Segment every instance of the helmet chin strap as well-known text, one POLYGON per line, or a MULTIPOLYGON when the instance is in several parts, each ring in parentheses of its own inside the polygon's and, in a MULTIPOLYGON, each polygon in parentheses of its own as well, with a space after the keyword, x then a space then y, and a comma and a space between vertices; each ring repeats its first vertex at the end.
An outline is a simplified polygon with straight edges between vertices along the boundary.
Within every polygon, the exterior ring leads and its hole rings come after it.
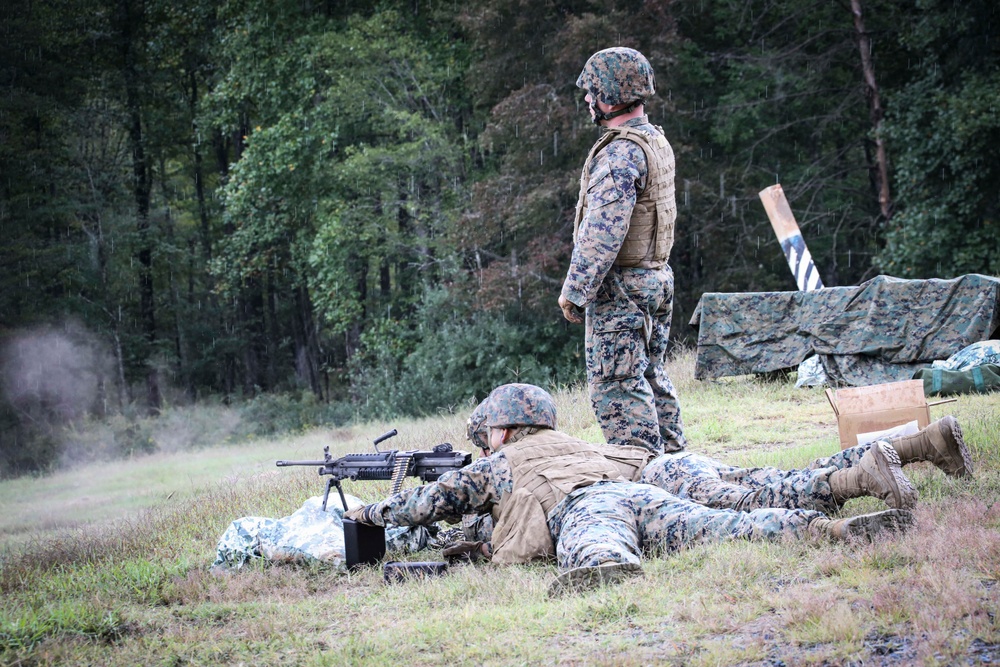
POLYGON ((644 103, 644 100, 640 99, 634 101, 618 111, 604 112, 598 108, 596 98, 592 96, 593 102, 590 103, 590 108, 593 112, 593 120, 596 125, 601 125, 601 123, 632 112, 639 106, 644 103))

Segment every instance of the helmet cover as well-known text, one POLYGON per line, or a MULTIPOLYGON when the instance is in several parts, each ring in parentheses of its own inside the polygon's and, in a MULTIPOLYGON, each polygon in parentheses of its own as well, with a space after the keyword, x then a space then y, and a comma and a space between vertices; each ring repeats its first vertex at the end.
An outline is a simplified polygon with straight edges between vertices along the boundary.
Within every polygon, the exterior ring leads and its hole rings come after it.
POLYGON ((486 401, 486 423, 488 427, 535 426, 556 429, 556 410, 554 402, 550 394, 539 387, 529 384, 514 383, 500 386, 493 390, 486 401))
POLYGON ((631 103, 640 100, 644 101, 655 93, 655 79, 652 67, 646 57, 638 51, 627 47, 614 47, 594 53, 586 63, 576 82, 576 86, 589 92, 594 100, 612 106, 631 103))
POLYGON ((488 399, 484 399, 477 406, 470 416, 467 423, 467 436, 474 446, 482 450, 490 450, 488 432, 488 428, 486 424, 488 399))

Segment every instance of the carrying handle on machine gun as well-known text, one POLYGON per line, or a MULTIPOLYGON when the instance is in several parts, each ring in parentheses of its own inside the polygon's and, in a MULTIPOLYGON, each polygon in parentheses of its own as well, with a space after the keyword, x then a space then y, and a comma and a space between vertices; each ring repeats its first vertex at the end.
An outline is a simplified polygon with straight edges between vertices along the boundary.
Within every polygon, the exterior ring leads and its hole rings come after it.
MULTIPOLYGON (((402 486, 405 477, 408 471, 412 453, 408 452, 397 452, 394 458, 394 469, 391 478, 391 487, 390 494, 394 494, 398 493, 402 486)), ((376 452, 381 453, 378 448, 379 443, 394 436, 398 433, 396 429, 392 430, 376 438, 373 442, 376 452)))
POLYGON ((397 435, 398 433, 397 429, 392 429, 392 430, 381 435, 374 439, 373 443, 376 453, 382 453, 378 448, 378 444, 384 441, 397 435))

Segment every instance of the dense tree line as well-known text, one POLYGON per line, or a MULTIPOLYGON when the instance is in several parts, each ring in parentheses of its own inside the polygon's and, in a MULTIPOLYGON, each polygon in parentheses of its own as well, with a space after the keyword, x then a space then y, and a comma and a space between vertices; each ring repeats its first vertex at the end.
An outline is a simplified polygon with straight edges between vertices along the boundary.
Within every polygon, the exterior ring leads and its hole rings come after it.
POLYGON ((152 411, 209 396, 237 400, 274 393, 297 393, 363 418, 463 407, 497 383, 519 379, 549 386, 582 378, 582 332, 564 323, 555 302, 568 258, 580 165, 596 133, 574 81, 588 55, 610 45, 629 45, 645 52, 657 72, 658 94, 646 108, 670 139, 678 160, 678 238, 671 261, 677 280, 675 339, 691 342, 689 319, 702 292, 796 289, 756 193, 781 181, 826 285, 856 284, 879 273, 922 278, 998 272, 1000 152, 998 9, 988 0, 742 0, 587 0, 525 3, 518 0, 421 0, 351 3, 340 0, 63 0, 57 3, 9 0, 0 35, 0 334, 3 338, 2 467, 29 470, 49 457, 17 454, 48 425, 90 414, 152 411), (61 353, 30 342, 59 339, 61 353))

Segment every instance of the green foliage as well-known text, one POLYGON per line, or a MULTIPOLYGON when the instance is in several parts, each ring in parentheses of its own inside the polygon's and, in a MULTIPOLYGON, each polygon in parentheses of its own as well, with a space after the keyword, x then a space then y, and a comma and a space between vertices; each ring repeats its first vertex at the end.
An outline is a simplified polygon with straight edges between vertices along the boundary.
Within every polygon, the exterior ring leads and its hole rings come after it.
POLYGON ((910 278, 953 277, 968 273, 997 274, 1000 270, 1000 202, 995 185, 1000 177, 1000 116, 995 112, 1000 104, 1000 76, 993 74, 991 78, 971 77, 956 91, 949 91, 934 82, 919 82, 899 96, 886 134, 893 146, 897 146, 896 179, 901 209, 886 226, 886 246, 879 258, 879 265, 892 274, 910 278))
MULTIPOLYGON (((677 157, 678 227, 671 262, 676 278, 674 341, 694 340, 690 317, 701 293, 795 288, 756 193, 780 180, 826 285, 856 284, 877 270, 915 278, 997 271, 998 143, 997 6, 988 0, 865 0, 861 4, 883 106, 896 216, 884 222, 872 184, 874 122, 862 75, 854 17, 846 4, 796 0, 525 3, 519 0, 348 3, 265 0, 30 3, 14 0, 0 43, 0 174, 0 334, 77 318, 99 341, 110 363, 89 414, 142 412, 157 393, 174 405, 214 396, 255 402, 250 412, 277 430, 371 414, 427 413, 460 405, 500 382, 522 379, 559 384, 580 379, 581 333, 564 324, 555 303, 569 254, 580 164, 597 135, 574 83, 588 55, 616 43, 646 52, 656 71, 658 93, 646 105, 651 121, 662 125, 677 157)), ((62 451, 54 420, 7 404, 0 421, 6 466, 42 469, 62 451)), ((128 430, 111 423, 110 450, 144 452, 151 429, 128 430)))
POLYGON ((82 311, 94 277, 88 270, 92 238, 86 223, 93 211, 92 186, 103 179, 101 174, 88 181, 88 135, 82 122, 91 106, 80 102, 86 76, 78 64, 92 55, 86 39, 78 30, 85 3, 67 2, 59 8, 15 1, 5 13, 4 35, 0 45, 4 94, 0 100, 0 173, 0 233, 4 240, 0 248, 0 329, 82 311))
POLYGON ((367 332, 362 340, 364 346, 354 378, 356 403, 362 414, 385 418, 403 415, 428 415, 443 407, 452 411, 459 411, 485 397, 493 387, 510 382, 525 382, 547 387, 567 384, 581 379, 583 368, 578 330, 562 325, 525 321, 494 314, 471 311, 453 298, 453 292, 442 290, 428 293, 418 309, 419 324, 413 332, 399 331, 399 325, 387 320, 367 332))
MULTIPOLYGON (((328 299, 342 283, 356 283, 367 270, 368 257, 389 259, 401 252, 395 248, 415 243, 409 235, 421 230, 420 222, 438 215, 442 184, 450 182, 457 161, 448 131, 449 121, 438 112, 448 104, 442 93, 454 55, 433 53, 394 11, 382 11, 370 18, 358 15, 343 23, 325 22, 319 18, 298 16, 280 23, 283 34, 272 27, 260 35, 250 30, 223 43, 232 51, 233 65, 214 95, 214 106, 234 111, 251 99, 257 111, 255 126, 225 190, 227 212, 234 230, 224 241, 224 255, 215 265, 217 274, 233 285, 271 265, 309 278, 311 288, 319 295, 317 302, 334 323, 347 319, 328 299), (321 265, 320 257, 337 245, 346 249, 321 265), (256 45, 252 62, 243 57, 247 39, 256 45), (274 55, 261 63, 259 39, 274 55), (395 221, 405 214, 413 228, 404 230, 395 221), (354 263, 336 261, 345 255, 358 258, 354 263), (432 198, 420 201, 425 191, 432 198)), ((266 11, 295 13, 283 5, 266 11)), ((364 304, 368 294, 355 295, 364 304)))
POLYGON ((69 637, 76 637, 105 642, 117 640, 128 631, 129 622, 115 611, 108 611, 103 604, 71 601, 39 611, 27 610, 17 608, 6 610, 0 622, 0 652, 30 649, 47 639, 69 637))
MULTIPOLYGON (((692 306, 702 291, 795 290, 795 284, 759 199, 760 190, 780 182, 826 286, 856 284, 865 277, 878 246, 875 223, 879 209, 868 176, 872 151, 868 137, 871 126, 852 14, 846 4, 783 0, 756 2, 682 3, 676 14, 682 42, 660 88, 669 90, 670 103, 663 113, 665 132, 674 145, 678 166, 678 241, 672 256, 679 292, 680 327, 684 326, 692 306)), ((899 3, 865 2, 863 6, 867 32, 882 35, 901 19, 899 3)), ((890 37, 877 40, 880 82, 891 80, 886 68, 894 64, 890 37)))
POLYGON ((27 473, 48 470, 58 458, 62 451, 61 442, 55 430, 43 424, 32 424, 16 411, 5 401, 0 401, 0 479, 27 473))
POLYGON ((1000 271, 1000 197, 996 187, 1000 174, 1000 78, 996 49, 983 48, 998 17, 994 3, 973 2, 956 5, 929 0, 921 4, 920 19, 903 41, 916 65, 909 81, 891 95, 884 132, 894 159, 898 211, 885 226, 885 247, 877 259, 878 266, 897 275, 914 278, 951 277, 968 273, 995 274, 1000 271))
POLYGON ((234 436, 258 437, 301 432, 320 426, 339 426, 348 423, 354 416, 351 406, 341 403, 324 403, 319 401, 310 393, 294 394, 273 392, 259 395, 241 405, 239 411, 241 418, 240 426, 234 431, 234 436))

